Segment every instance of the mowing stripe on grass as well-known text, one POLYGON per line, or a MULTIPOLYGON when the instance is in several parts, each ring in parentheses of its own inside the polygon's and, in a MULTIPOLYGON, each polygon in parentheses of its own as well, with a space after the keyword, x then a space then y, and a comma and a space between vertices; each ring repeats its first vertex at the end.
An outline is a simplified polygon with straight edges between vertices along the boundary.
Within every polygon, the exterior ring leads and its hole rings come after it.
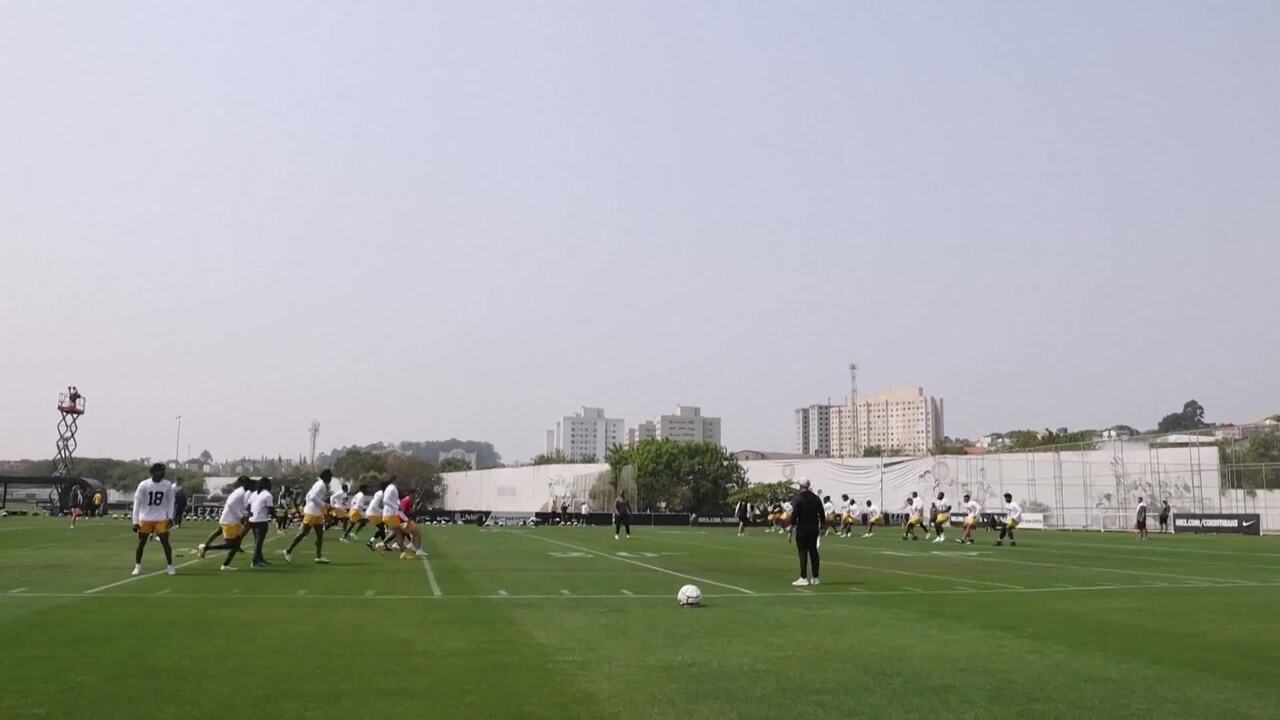
MULTIPOLYGON (((1121 550, 1141 548, 1155 552, 1179 552, 1249 556, 1262 558, 1269 557, 1280 558, 1280 553, 1259 553, 1240 551, 1216 550, 1192 548, 1179 548, 1156 545, 1144 544, 1142 545, 1135 545, 1131 548, 1120 547, 1121 550)), ((1104 543, 1082 542, 1061 542, 1050 540, 1045 543, 1052 545, 1075 546, 1109 550, 1117 549, 1115 545, 1104 543)), ((1175 539, 1169 542, 1177 542, 1175 539)))
MULTIPOLYGON (((963 577, 946 576, 898 570, 879 566, 869 566, 843 562, 829 559, 823 559, 823 563, 837 566, 918 577, 954 582, 964 582, 1008 589, 1022 589, 1023 586, 963 577)), ((792 555, 783 556, 776 553, 746 550, 736 546, 732 547, 719 545, 702 545, 666 538, 662 538, 662 542, 683 544, 709 548, 738 553, 745 553, 777 558, 787 557, 794 560, 792 555)))
MULTIPOLYGON (((1110 590, 1139 590, 1148 593, 1175 590, 1202 590, 1276 588, 1280 583, 1217 584, 1203 583, 1189 583, 1156 587, 1145 585, 1100 585, 1044 587, 1009 589, 993 588, 988 589, 884 590, 838 589, 828 586, 804 594, 812 596, 838 597, 911 596, 983 594, 1022 594, 1092 592, 1110 590)), ((558 600, 563 601, 609 599, 617 600, 672 599, 669 594, 620 595, 602 594, 451 595, 447 596, 417 595, 398 595, 318 594, 305 596, 306 600, 429 601, 449 602, 487 600, 558 600)), ((90 598, 106 600, 113 599, 203 599, 228 597, 227 593, 173 593, 166 595, 134 593, 99 594, 87 596, 82 593, 29 593, 3 594, 0 598, 15 600, 26 598, 90 598)), ((703 597, 714 599, 801 597, 797 592, 768 592, 708 594, 703 597)), ((236 602, 254 600, 298 600, 305 591, 300 591, 298 595, 276 594, 241 594, 236 602)))
MULTIPOLYGON (((1079 550, 1059 549, 1055 546, 1069 545, 1073 547, 1088 546, 1088 544, 1072 543, 1038 542, 1035 546, 1036 552, 1046 552, 1077 556, 1096 557, 1101 554, 1110 557, 1141 560, 1149 562, 1184 563, 1191 563, 1216 567, 1229 567, 1234 568, 1245 567, 1280 572, 1280 564, 1264 564, 1237 562, 1230 560, 1223 562, 1207 559, 1196 559, 1181 557, 1159 557, 1150 553, 1122 553, 1118 552, 1090 553, 1079 550)), ((1099 545, 1095 548, 1109 547, 1099 545)))
POLYGON ((627 558, 620 557, 592 549, 537 535, 527 534, 525 536, 571 548, 621 562, 627 563, 670 575, 693 580, 724 588, 731 589, 746 594, 753 594, 752 590, 688 574, 675 571, 627 558))
POLYGON ((957 558, 982 562, 995 562, 1078 570, 1119 573, 1132 575, 1165 577, 1174 578, 1186 581, 1191 580, 1206 581, 1214 583, 1226 582, 1233 583, 1252 584, 1251 581, 1242 580, 1231 578, 1219 578, 1148 571, 1073 565, 1020 560, 1013 560, 1005 558, 981 557, 965 555, 956 555, 957 558))
POLYGON ((9 594, 19 594, 24 592, 28 589, 24 587, 20 587, 8 591, 9 594))
POLYGON ((430 564, 426 555, 421 557, 423 567, 429 582, 432 592, 434 596, 442 596, 443 594, 434 574, 430 564))

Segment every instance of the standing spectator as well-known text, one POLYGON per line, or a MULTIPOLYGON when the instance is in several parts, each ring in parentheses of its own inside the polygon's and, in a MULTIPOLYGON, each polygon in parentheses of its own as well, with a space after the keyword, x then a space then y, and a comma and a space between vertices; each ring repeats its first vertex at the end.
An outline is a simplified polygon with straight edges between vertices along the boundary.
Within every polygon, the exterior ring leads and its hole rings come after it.
POLYGON ((188 503, 188 499, 184 489, 180 485, 175 489, 174 502, 174 527, 181 527, 182 525, 188 503))
POLYGON ((614 516, 615 540, 619 539, 621 530, 625 525, 626 536, 629 540, 630 534, 630 517, 631 511, 630 504, 623 490, 619 495, 615 502, 614 516))
POLYGON ((795 586, 815 586, 820 584, 820 564, 818 541, 826 518, 822 501, 810 489, 810 481, 806 478, 802 478, 799 483, 799 492, 792 502, 791 530, 789 540, 794 539, 799 554, 800 576, 791 584, 795 586), (810 574, 810 564, 813 570, 810 574))
POLYGON ((1138 532, 1138 539, 1143 540, 1148 539, 1147 522, 1147 505, 1142 497, 1139 497, 1136 512, 1136 529, 1138 532))
POLYGON ((1169 522, 1171 509, 1167 500, 1162 500, 1158 519, 1160 527, 1160 534, 1166 534, 1169 530, 1169 522))

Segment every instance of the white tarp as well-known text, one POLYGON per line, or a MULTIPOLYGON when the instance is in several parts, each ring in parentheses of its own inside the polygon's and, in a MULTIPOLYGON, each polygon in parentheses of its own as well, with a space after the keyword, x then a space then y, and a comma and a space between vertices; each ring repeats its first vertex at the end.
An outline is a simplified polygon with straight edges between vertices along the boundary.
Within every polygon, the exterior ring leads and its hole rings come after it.
MULTIPOLYGON (((1003 510, 1002 494, 1011 492, 1027 512, 1044 512, 1047 527, 1096 527, 1102 512, 1125 514, 1134 508, 1140 495, 1154 508, 1165 498, 1180 512, 1216 510, 1219 497, 1218 449, 1211 446, 1165 448, 1132 441, 1102 442, 1097 450, 926 457, 743 461, 750 483, 766 483, 810 477, 816 489, 837 499, 844 493, 861 502, 872 498, 885 512, 897 512, 913 490, 928 498, 943 490, 954 504, 968 491, 987 509, 1003 510)), ((523 513, 549 509, 552 500, 568 502, 575 512, 596 480, 610 471, 607 463, 516 467, 445 474, 444 509, 523 513)))

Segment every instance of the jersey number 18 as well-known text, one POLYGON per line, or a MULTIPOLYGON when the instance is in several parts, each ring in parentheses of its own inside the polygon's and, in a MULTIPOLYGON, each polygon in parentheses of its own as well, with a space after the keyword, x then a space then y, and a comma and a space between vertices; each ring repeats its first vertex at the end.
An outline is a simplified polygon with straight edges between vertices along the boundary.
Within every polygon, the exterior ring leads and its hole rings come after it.
POLYGON ((165 491, 150 491, 148 494, 148 499, 147 504, 152 507, 164 505, 165 491))

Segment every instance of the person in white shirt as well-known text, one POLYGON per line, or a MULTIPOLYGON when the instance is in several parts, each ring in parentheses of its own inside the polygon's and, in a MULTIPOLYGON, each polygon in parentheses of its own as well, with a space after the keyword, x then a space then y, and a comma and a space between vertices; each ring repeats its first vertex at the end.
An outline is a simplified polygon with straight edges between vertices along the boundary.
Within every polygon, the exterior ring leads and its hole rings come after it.
POLYGON ((348 521, 343 534, 339 539, 343 542, 347 542, 358 535, 359 530, 363 528, 367 522, 366 514, 368 485, 363 484, 358 487, 356 494, 352 497, 348 514, 348 521))
POLYGON ((226 549, 228 553, 220 570, 225 571, 236 570, 231 564, 233 558, 241 549, 249 515, 249 494, 254 482, 248 476, 242 476, 237 481, 233 490, 226 499, 219 522, 219 529, 224 541, 218 545, 201 544, 196 548, 200 558, 204 558, 208 551, 226 549))
POLYGON ((831 534, 839 523, 835 513, 835 506, 830 497, 831 496, 824 496, 823 501, 824 523, 826 527, 823 534, 827 535, 831 534))
POLYGON ((580 507, 580 513, 579 524, 585 526, 587 523, 588 515, 590 511, 588 502, 584 500, 580 507))
POLYGON ((408 514, 407 508, 412 506, 412 490, 408 491, 403 501, 395 484, 396 477, 391 477, 383 489, 383 521, 392 533, 389 541, 375 545, 375 549, 381 552, 388 546, 402 549, 401 558, 406 559, 426 555, 421 546, 421 536, 416 524, 408 514))
POLYGON ((315 563, 328 565, 329 561, 323 554, 323 544, 330 483, 332 476, 331 469, 325 468, 321 472, 319 477, 307 492, 303 511, 302 528, 289 547, 283 553, 286 563, 292 563, 292 551, 307 535, 314 531, 316 552, 315 563))
POLYGON ((331 495, 329 499, 330 507, 326 524, 326 529, 341 524, 343 528, 344 534, 349 527, 349 503, 348 486, 340 485, 338 490, 331 495))
POLYGON ((863 537, 868 538, 873 537, 874 527, 881 522, 881 510, 878 505, 873 504, 873 500, 866 500, 866 510, 864 514, 866 526, 866 531, 863 537))
POLYGON ((159 538, 166 560, 166 574, 176 575, 169 535, 174 509, 174 485, 165 478, 165 464, 155 463, 150 468, 150 477, 140 482, 136 489, 132 513, 133 530, 138 535, 138 542, 135 554, 135 566, 131 574, 136 576, 142 573, 142 560, 149 537, 154 534, 159 538))
POLYGON ((936 500, 931 503, 931 522, 933 523, 935 538, 933 543, 941 543, 945 542, 945 527, 949 525, 950 519, 951 505, 946 500, 944 492, 938 492, 936 500))
POLYGON ((999 538, 994 545, 1001 546, 1006 536, 1010 539, 1010 546, 1017 546, 1014 537, 1014 529, 1020 524, 1022 517, 1022 510, 1019 504, 1014 501, 1011 493, 1005 493, 1004 497, 1007 513, 1007 517, 1002 526, 999 538))
MULTIPOLYGON (((375 533, 365 545, 372 551, 376 543, 386 539, 386 526, 382 519, 382 501, 384 494, 385 483, 380 488, 373 493, 364 513, 366 522, 375 524, 375 533)), ((357 529, 363 528, 363 523, 357 529)))
POLYGON ((904 531, 903 540, 911 539, 916 540, 920 539, 915 535, 915 528, 922 523, 923 505, 923 501, 918 497, 918 493, 913 491, 911 496, 907 500, 904 508, 907 516, 904 526, 904 531))
POLYGON ((260 568, 269 565, 263 554, 263 548, 274 513, 274 503, 272 493, 272 485, 269 478, 263 477, 258 482, 256 491, 249 496, 249 524, 254 534, 255 548, 251 568, 260 568))
POLYGON ((980 520, 982 509, 981 505, 971 498, 970 494, 966 493, 963 497, 963 502, 962 506, 966 511, 966 516, 963 525, 963 532, 962 537, 957 539, 957 542, 962 544, 966 543, 971 544, 974 542, 973 533, 980 520))

